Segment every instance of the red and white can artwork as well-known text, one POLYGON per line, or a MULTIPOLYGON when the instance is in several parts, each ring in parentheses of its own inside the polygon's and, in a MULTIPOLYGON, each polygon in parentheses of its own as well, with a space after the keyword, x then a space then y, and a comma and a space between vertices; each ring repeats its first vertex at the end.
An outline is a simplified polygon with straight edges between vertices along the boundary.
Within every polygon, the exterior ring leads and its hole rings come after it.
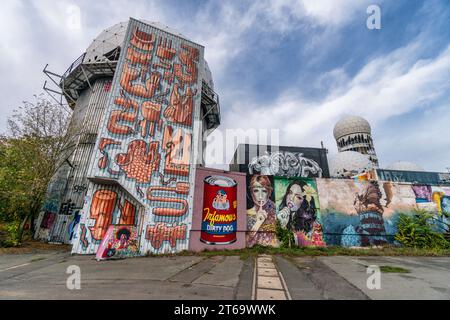
POLYGON ((203 209, 201 233, 200 240, 206 244, 215 245, 220 245, 231 244, 237 240, 237 184, 235 180, 224 176, 209 176, 204 179, 204 188, 203 209))

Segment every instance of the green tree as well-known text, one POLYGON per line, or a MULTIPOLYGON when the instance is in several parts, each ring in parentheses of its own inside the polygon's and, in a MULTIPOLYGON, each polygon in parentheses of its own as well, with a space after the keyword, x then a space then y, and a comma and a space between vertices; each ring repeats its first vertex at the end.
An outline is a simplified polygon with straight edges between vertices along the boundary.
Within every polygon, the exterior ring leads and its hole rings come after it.
POLYGON ((56 171, 61 154, 68 141, 67 129, 70 117, 70 113, 60 105, 52 103, 41 96, 35 96, 35 102, 25 102, 8 120, 8 132, 0 138, 0 221, 17 225, 17 229, 11 228, 15 234, 11 236, 16 243, 20 243, 23 237, 24 227, 28 222, 32 233, 35 219, 40 211, 46 194, 47 186, 52 176, 56 171))

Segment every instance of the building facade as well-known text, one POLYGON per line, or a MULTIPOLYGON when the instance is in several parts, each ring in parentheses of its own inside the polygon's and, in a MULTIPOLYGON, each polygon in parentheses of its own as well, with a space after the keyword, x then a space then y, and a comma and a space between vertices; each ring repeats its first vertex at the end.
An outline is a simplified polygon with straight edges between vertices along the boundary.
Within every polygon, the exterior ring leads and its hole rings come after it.
POLYGON ((70 129, 71 142, 61 160, 62 164, 49 185, 47 198, 37 226, 36 237, 48 241, 73 243, 73 253, 90 254, 96 253, 111 224, 131 226, 135 235, 138 254, 182 251, 187 249, 192 220, 193 190, 196 166, 203 163, 204 136, 220 124, 220 113, 218 97, 214 92, 211 74, 203 57, 204 48, 171 29, 156 23, 150 23, 132 19, 104 30, 83 55, 73 63, 62 77, 60 86, 74 112, 70 129))

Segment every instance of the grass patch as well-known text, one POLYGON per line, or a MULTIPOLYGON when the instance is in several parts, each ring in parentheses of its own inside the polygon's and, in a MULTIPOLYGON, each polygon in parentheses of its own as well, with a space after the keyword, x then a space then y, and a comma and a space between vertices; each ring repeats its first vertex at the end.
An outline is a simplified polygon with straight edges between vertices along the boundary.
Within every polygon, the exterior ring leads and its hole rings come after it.
POLYGON ((410 270, 401 267, 391 266, 380 266, 380 271, 383 273, 410 273, 410 270))
POLYGON ((300 256, 335 256, 339 255, 344 256, 450 256, 450 250, 446 249, 426 249, 414 248, 392 247, 366 248, 362 248, 328 247, 306 247, 284 248, 278 248, 259 246, 253 246, 255 247, 236 250, 214 250, 195 253, 187 251, 180 253, 180 255, 188 255, 204 256, 208 257, 220 255, 223 256, 240 256, 241 259, 246 260, 247 258, 256 256, 262 254, 291 256, 295 257, 300 256))

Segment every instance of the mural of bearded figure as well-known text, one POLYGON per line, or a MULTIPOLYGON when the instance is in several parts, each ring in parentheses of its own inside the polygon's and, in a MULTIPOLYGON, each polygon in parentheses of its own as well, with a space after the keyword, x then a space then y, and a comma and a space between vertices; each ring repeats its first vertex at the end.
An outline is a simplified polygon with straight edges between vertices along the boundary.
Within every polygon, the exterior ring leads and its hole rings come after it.
POLYGON ((357 193, 354 202, 354 207, 360 218, 360 225, 355 229, 361 236, 361 246, 380 245, 388 243, 385 234, 386 234, 383 217, 384 208, 381 204, 382 194, 376 181, 371 181, 365 184, 361 192, 357 193))

